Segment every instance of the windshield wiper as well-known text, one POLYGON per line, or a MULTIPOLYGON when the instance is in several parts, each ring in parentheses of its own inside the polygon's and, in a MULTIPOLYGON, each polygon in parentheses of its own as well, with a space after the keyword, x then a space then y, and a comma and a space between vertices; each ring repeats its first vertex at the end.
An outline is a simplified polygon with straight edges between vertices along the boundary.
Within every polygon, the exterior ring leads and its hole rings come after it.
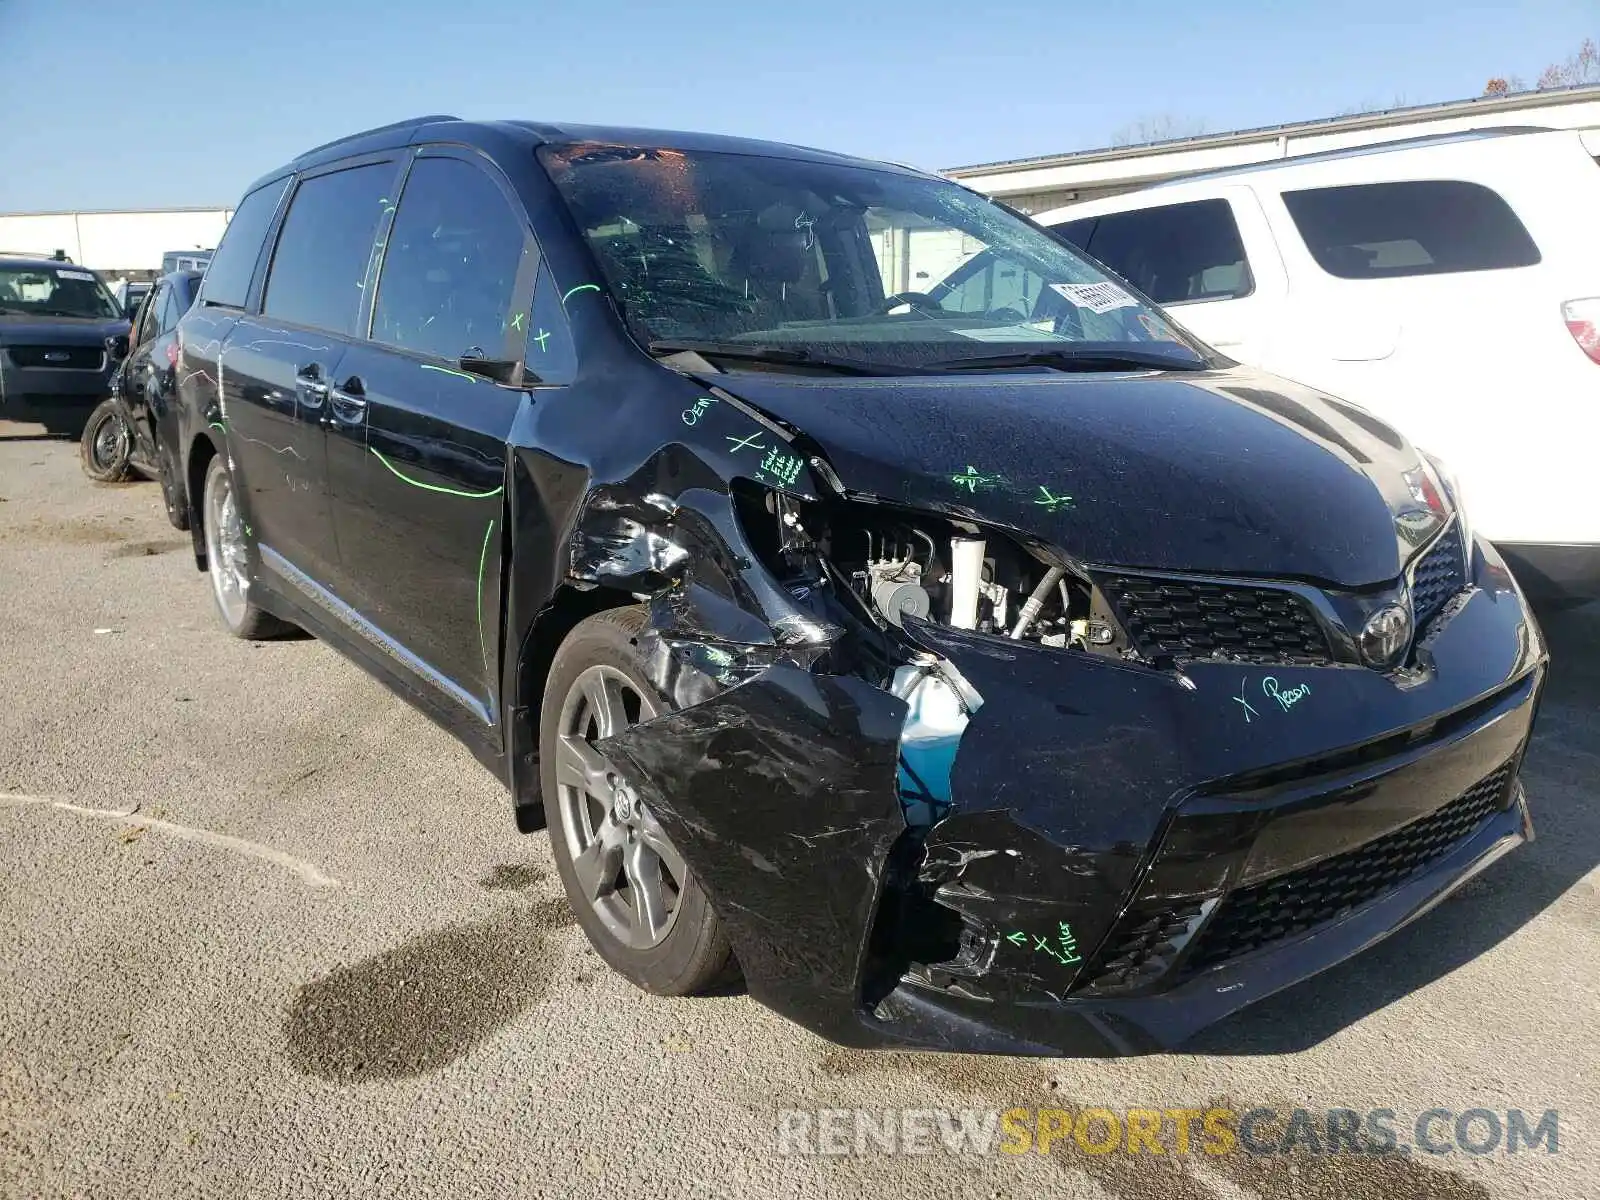
POLYGON ((1097 371, 1131 369, 1191 371, 1206 369, 1206 363, 1196 355, 1178 355, 1134 349, 1094 347, 1062 347, 1044 350, 955 358, 930 363, 930 367, 950 371, 1046 367, 1067 371, 1097 371))
POLYGON ((651 353, 663 356, 688 352, 705 357, 808 367, 844 374, 871 376, 909 374, 905 368, 862 360, 819 355, 801 347, 691 340, 654 340, 649 343, 651 353))

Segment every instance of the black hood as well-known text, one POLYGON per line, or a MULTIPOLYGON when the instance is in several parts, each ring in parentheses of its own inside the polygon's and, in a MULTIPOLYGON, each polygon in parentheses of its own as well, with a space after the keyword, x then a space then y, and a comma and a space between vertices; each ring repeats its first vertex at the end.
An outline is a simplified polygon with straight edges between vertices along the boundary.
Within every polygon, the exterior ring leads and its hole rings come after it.
POLYGON ((1393 581, 1414 549, 1418 521, 1410 519, 1411 539, 1402 538, 1395 516, 1420 508, 1403 473, 1419 467, 1420 454, 1399 435, 1364 411, 1252 369, 1108 377, 1034 373, 845 379, 743 373, 717 378, 717 384, 813 439, 849 491, 1008 526, 1048 542, 1086 564, 1306 580, 1353 588, 1393 581))
POLYGON ((0 313, 0 345, 101 345, 105 337, 128 334, 131 324, 123 317, 90 318, 8 314, 0 313))

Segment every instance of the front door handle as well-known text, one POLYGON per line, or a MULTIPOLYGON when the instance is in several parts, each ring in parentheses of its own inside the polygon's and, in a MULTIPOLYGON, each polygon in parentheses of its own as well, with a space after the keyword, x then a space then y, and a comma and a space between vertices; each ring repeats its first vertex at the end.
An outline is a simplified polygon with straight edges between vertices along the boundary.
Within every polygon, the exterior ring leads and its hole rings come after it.
POLYGON ((302 405, 309 409, 321 409, 327 400, 329 389, 322 367, 315 362, 298 370, 295 377, 296 388, 302 405))
POLYGON ((343 424, 356 425, 364 420, 368 405, 364 390, 364 384, 360 378, 352 376, 342 386, 332 388, 328 393, 331 401, 330 408, 333 419, 343 424))

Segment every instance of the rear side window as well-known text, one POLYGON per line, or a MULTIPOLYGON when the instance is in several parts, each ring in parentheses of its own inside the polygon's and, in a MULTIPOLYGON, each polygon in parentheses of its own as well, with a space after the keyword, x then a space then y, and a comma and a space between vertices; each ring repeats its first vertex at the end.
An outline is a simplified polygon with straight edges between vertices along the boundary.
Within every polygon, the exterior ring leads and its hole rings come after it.
POLYGON ((395 172, 393 164, 385 162, 349 168, 303 180, 295 192, 283 224, 268 279, 263 309, 267 316, 340 334, 355 332, 376 228, 386 207, 395 172))
POLYGON ((1075 222, 1068 227, 1056 227, 1060 233, 1124 277, 1157 302, 1165 305, 1248 296, 1253 290, 1253 281, 1237 224, 1227 200, 1213 199, 1103 215, 1096 220, 1075 222))
POLYGON ((470 350, 494 359, 507 357, 507 331, 515 321, 514 338, 518 354, 529 335, 527 311, 512 314, 511 307, 527 241, 522 223, 495 182, 480 168, 456 158, 420 157, 410 171, 389 236, 375 305, 371 337, 379 341, 440 359, 455 360, 470 350))
POLYGON ((1520 220, 1501 196, 1483 185, 1462 181, 1435 180, 1382 183, 1285 192, 1282 199, 1316 263, 1331 275, 1346 279, 1373 279, 1524 267, 1539 263, 1540 252, 1520 220))
POLYGON ((259 188, 242 199, 226 229, 205 277, 204 298, 207 302, 241 308, 247 301, 249 287, 261 246, 288 180, 283 179, 259 188))

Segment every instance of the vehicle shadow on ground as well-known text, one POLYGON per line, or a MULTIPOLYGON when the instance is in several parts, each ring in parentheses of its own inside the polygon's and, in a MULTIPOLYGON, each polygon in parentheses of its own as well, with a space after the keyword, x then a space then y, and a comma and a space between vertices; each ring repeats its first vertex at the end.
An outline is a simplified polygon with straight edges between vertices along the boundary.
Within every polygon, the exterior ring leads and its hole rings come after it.
POLYGON ((1182 1048, 1185 1053, 1257 1055, 1292 1053, 1318 1044, 1355 1022, 1443 976, 1488 951, 1543 912, 1600 863, 1600 805, 1593 803, 1600 781, 1600 605, 1594 604, 1571 612, 1543 614, 1542 622, 1553 665, 1523 773, 1536 833, 1535 842, 1517 850, 1421 919, 1355 958, 1205 1030, 1182 1048))
POLYGON ((45 442, 68 441, 73 440, 69 434, 44 432, 17 433, 0 431, 0 442, 45 442))

